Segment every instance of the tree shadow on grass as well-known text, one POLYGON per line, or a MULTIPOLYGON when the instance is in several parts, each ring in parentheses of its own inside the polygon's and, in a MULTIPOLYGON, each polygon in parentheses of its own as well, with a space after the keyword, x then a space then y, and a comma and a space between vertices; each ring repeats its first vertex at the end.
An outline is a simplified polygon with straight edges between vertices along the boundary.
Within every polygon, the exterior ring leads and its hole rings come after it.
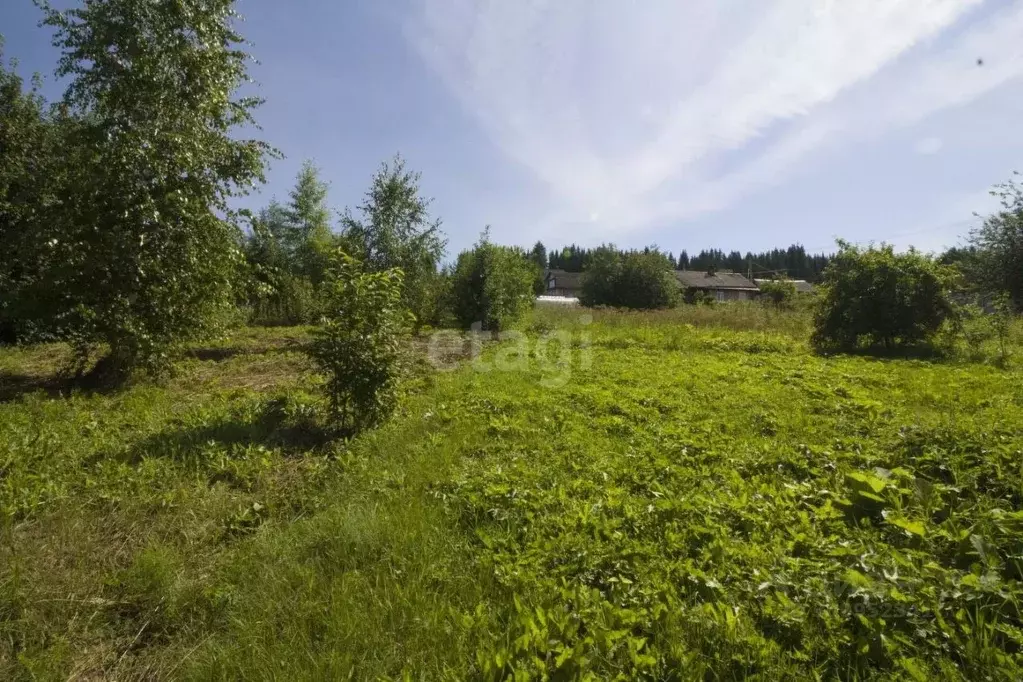
POLYGON ((106 394, 119 390, 119 386, 91 380, 89 376, 71 376, 64 374, 56 374, 40 375, 0 371, 0 404, 17 401, 23 396, 42 391, 49 398, 56 399, 69 397, 74 391, 87 395, 96 394, 106 394))
POLYGON ((41 391, 52 397, 58 397, 70 391, 74 384, 70 380, 57 377, 43 376, 6 372, 0 372, 0 403, 12 402, 27 394, 41 391))
POLYGON ((255 352, 236 347, 225 347, 219 348, 211 347, 209 348, 192 348, 184 351, 184 357, 196 359, 205 362, 221 362, 243 354, 254 354, 255 352))
POLYGON ((291 340, 280 343, 261 345, 211 346, 186 348, 182 353, 183 357, 194 359, 205 362, 222 362, 238 356, 251 355, 263 355, 301 351, 304 347, 303 343, 291 340))
POLYGON ((206 446, 212 443, 227 446, 242 446, 261 445, 280 449, 290 455, 300 455, 323 450, 340 434, 323 426, 313 412, 295 414, 289 410, 286 397, 268 402, 256 415, 230 415, 213 422, 184 428, 170 429, 149 436, 136 443, 127 451, 117 456, 133 466, 146 458, 162 457, 185 461, 203 457, 206 446))
POLYGON ((914 360, 938 364, 954 361, 956 358, 946 350, 932 345, 916 345, 900 347, 866 346, 823 349, 817 349, 817 354, 823 357, 852 356, 881 361, 890 360, 914 360))

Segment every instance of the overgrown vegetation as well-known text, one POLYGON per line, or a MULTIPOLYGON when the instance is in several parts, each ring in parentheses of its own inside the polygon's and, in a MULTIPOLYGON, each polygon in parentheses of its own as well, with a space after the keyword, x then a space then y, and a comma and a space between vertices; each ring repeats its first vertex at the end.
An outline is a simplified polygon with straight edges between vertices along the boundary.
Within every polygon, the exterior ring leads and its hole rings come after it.
POLYGON ((670 308, 678 304, 680 297, 679 285, 672 272, 671 263, 665 255, 655 250, 619 252, 612 244, 596 250, 583 276, 580 299, 583 304, 589 306, 608 306, 638 309, 670 308))
POLYGON ((404 161, 398 156, 392 162, 383 164, 375 175, 363 202, 358 208, 358 216, 347 210, 342 220, 342 245, 353 255, 362 260, 371 271, 382 271, 398 268, 405 274, 401 300, 411 312, 417 325, 433 322, 437 315, 438 297, 442 289, 438 268, 446 243, 438 219, 432 219, 429 214, 430 201, 422 196, 419 189, 419 174, 407 169, 404 161))
POLYGON ((765 301, 680 307, 675 267, 760 267, 812 280, 829 260, 796 246, 757 255, 706 251, 693 258, 646 250, 517 248, 492 244, 488 235, 441 270, 446 240, 414 173, 399 156, 379 168, 361 205, 332 230, 327 185, 307 162, 287 200, 252 215, 234 211, 231 199, 259 181, 273 148, 234 133, 251 127, 256 100, 236 95, 247 74, 232 2, 98 0, 61 13, 40 1, 70 87, 52 108, 4 62, 0 69, 0 340, 0 428, 0 679, 821 679, 1023 679, 1023 328, 1013 309, 1019 305, 1021 191, 1013 182, 1000 188, 1005 206, 962 248, 941 258, 841 243, 816 303, 795 304, 791 282, 765 285, 765 301), (533 307, 545 266, 586 269, 581 307, 533 307), (488 331, 410 336, 450 321, 488 331), (124 382, 142 370, 161 375, 162 383, 124 382))
POLYGON ((784 279, 774 279, 760 284, 761 296, 776 306, 783 306, 791 304, 797 294, 795 286, 790 280, 784 279))
POLYGON ((252 124, 256 99, 235 96, 246 77, 247 56, 234 29, 231 2, 139 4, 130 0, 109 0, 59 12, 44 4, 45 24, 55 29, 54 45, 63 52, 56 76, 70 79, 55 127, 60 142, 49 179, 61 200, 36 204, 39 216, 16 229, 19 262, 33 265, 20 271, 19 294, 35 304, 20 309, 44 328, 73 341, 83 366, 93 345, 103 341, 110 349, 99 370, 118 381, 138 369, 163 370, 172 345, 215 331, 222 312, 232 304, 233 262, 240 257, 236 240, 238 226, 229 200, 262 179, 265 157, 273 151, 262 141, 232 138, 235 129, 252 124))
MULTIPOLYGON (((60 397, 7 391, 0 406, 3 531, 0 677, 235 678, 392 678, 502 679, 521 670, 540 676, 666 679, 740 678, 1013 679, 1021 674, 1020 621, 1023 404, 1018 357, 999 370, 994 338, 979 347, 987 356, 934 362, 814 355, 807 343, 810 319, 802 311, 738 304, 635 312, 538 309, 521 322, 534 353, 513 364, 519 341, 498 344, 454 372, 424 375, 399 394, 395 419, 348 442, 323 440, 317 381, 301 349, 311 341, 307 329, 246 330, 218 345, 191 348, 168 385, 60 397), (569 350, 568 360, 544 337, 556 329, 569 350), (549 372, 568 372, 570 380, 552 388, 549 372)), ((4 385, 42 385, 68 351, 53 345, 0 351, 4 385)), ((1023 330, 1016 321, 1007 338, 1012 349, 1023 347, 1023 330)))
POLYGON ((339 250, 334 256, 328 274, 324 302, 325 311, 308 350, 310 356, 325 376, 331 417, 343 434, 350 435, 382 423, 394 411, 400 368, 400 353, 411 322, 411 315, 401 304, 403 277, 401 269, 365 273, 362 263, 339 250))
POLYGON ((840 241, 838 253, 825 273, 816 314, 814 340, 819 347, 849 350, 863 346, 887 349, 916 346, 932 343, 943 324, 954 314, 950 297, 957 273, 954 269, 936 262, 933 258, 915 251, 896 253, 890 245, 861 248, 840 241))
POLYGON ((460 253, 452 273, 452 308, 457 322, 465 329, 477 324, 484 330, 497 330, 506 329, 533 306, 537 268, 522 250, 516 248, 496 245, 490 241, 488 231, 484 233, 473 249, 460 253))

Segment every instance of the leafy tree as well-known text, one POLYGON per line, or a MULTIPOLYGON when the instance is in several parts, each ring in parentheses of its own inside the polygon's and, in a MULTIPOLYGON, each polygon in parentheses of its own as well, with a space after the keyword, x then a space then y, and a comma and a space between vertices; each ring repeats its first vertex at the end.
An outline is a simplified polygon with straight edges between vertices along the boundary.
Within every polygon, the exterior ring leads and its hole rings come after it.
POLYGON ((419 186, 420 174, 407 170, 404 160, 397 155, 391 163, 384 163, 375 175, 356 216, 349 210, 342 217, 342 239, 364 262, 367 269, 378 272, 400 267, 404 274, 402 301, 421 325, 429 316, 432 300, 427 282, 435 276, 446 244, 440 229, 440 222, 429 217, 429 201, 421 196, 419 186))
POLYGON ((533 289, 535 266, 520 248, 494 245, 489 239, 489 234, 486 230, 472 250, 462 252, 457 259, 452 278, 453 311, 457 320, 464 328, 479 322, 484 330, 504 330, 534 304, 533 289))
POLYGON ((992 193, 1001 199, 1002 210, 987 218, 982 226, 971 234, 970 241, 976 255, 967 269, 973 280, 978 282, 983 291, 990 295, 1006 294, 1016 311, 1023 311, 1023 186, 1013 178, 995 188, 992 193))
POLYGON ((603 305, 619 305, 618 287, 617 283, 620 275, 622 255, 614 245, 602 245, 591 252, 587 268, 581 280, 580 302, 584 305, 590 306, 603 305))
POLYGON ((602 305, 640 309, 667 308, 678 304, 680 297, 679 286, 673 274, 671 264, 666 256, 655 249, 649 249, 643 252, 619 253, 613 245, 599 248, 593 252, 582 281, 581 302, 587 306, 602 305))
POLYGON ((953 316, 953 308, 948 296, 957 276, 956 270, 914 250, 897 254, 891 245, 862 249, 840 241, 838 252, 825 272, 815 319, 814 343, 819 347, 849 349, 862 345, 890 348, 931 342, 945 320, 953 316))
POLYGON ((233 302, 232 277, 239 258, 237 216, 227 202, 262 179, 266 155, 274 151, 261 141, 233 139, 232 129, 253 124, 251 112, 259 100, 232 96, 246 79, 247 54, 241 50, 232 0, 95 0, 61 13, 40 0, 47 24, 55 29, 54 45, 63 51, 56 75, 71 79, 63 102, 81 121, 65 139, 66 196, 50 222, 35 233, 36 244, 53 244, 46 262, 46 285, 69 294, 58 317, 82 356, 94 341, 106 341, 111 348, 104 367, 120 379, 139 367, 160 368, 174 343, 215 330, 218 314, 233 302))
POLYGON ((37 266, 43 246, 31 236, 39 228, 43 206, 55 202, 54 146, 54 123, 46 116, 44 99, 38 94, 39 82, 36 78, 27 91, 22 79, 16 72, 16 63, 5 65, 0 38, 0 246, 0 343, 12 343, 26 336, 32 311, 26 293, 38 275, 37 266))
POLYGON ((326 388, 333 420, 343 433, 350 435, 379 424, 388 418, 396 406, 396 390, 400 374, 400 356, 402 340, 406 336, 411 318, 401 301, 402 274, 399 268, 367 273, 359 261, 339 250, 333 256, 329 274, 325 281, 325 312, 307 352, 326 377, 326 388))
POLYGON ((968 246, 966 247, 952 247, 946 250, 938 259, 939 263, 947 265, 955 265, 965 272, 969 269, 973 261, 977 255, 977 251, 976 247, 968 246))

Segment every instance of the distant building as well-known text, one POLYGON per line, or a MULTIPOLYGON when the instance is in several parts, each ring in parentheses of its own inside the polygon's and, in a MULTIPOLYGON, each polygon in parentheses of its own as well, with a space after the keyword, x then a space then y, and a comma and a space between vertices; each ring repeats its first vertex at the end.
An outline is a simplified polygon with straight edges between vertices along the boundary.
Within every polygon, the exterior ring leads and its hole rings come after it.
POLYGON ((545 294, 548 296, 578 298, 581 292, 581 285, 582 273, 568 272, 561 270, 548 270, 545 276, 546 290, 545 294))
POLYGON ((718 301, 736 301, 753 300, 759 296, 760 290, 756 284, 739 273, 728 271, 715 271, 707 272, 682 270, 674 273, 683 291, 703 292, 712 296, 718 301))
MULTIPOLYGON (((812 293, 814 290, 814 286, 810 283, 804 280, 783 280, 793 284, 797 293, 812 293)), ((755 284, 759 287, 766 283, 769 283, 776 280, 766 279, 754 279, 755 284)))

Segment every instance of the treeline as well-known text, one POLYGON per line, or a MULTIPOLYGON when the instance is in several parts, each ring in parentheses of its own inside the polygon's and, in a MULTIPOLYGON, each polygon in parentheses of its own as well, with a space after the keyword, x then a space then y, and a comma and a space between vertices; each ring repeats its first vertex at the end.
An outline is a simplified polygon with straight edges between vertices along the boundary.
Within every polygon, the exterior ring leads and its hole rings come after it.
MULTIPOLYGON (((782 277, 813 282, 819 281, 832 256, 827 254, 809 254, 802 245, 795 244, 785 249, 775 249, 758 253, 733 251, 727 253, 718 249, 706 249, 691 257, 685 249, 676 256, 671 252, 660 252, 654 247, 644 248, 643 253, 658 252, 665 256, 671 268, 678 270, 729 270, 746 274, 752 270, 754 277, 763 278, 782 277)), ((584 272, 592 261, 597 249, 589 249, 572 244, 559 250, 542 251, 547 254, 548 267, 573 272, 584 272)), ((536 253, 544 245, 538 244, 534 249, 536 253)))

